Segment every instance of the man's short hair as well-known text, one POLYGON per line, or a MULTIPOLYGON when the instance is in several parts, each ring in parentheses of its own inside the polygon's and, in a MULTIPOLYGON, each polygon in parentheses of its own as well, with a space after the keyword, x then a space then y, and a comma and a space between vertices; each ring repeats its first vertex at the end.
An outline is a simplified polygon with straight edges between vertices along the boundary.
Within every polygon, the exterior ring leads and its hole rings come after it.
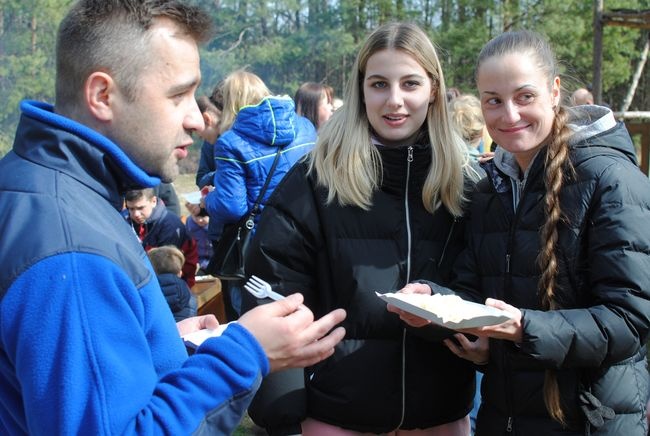
POLYGON ((56 109, 64 108, 63 113, 71 111, 82 101, 81 90, 89 75, 96 71, 104 71, 112 76, 123 93, 132 101, 136 97, 141 73, 151 62, 148 32, 157 19, 166 18, 176 23, 182 31, 189 35, 199 44, 208 40, 212 34, 212 21, 208 15, 197 7, 175 0, 148 1, 144 0, 81 0, 74 4, 62 21, 58 31, 56 55, 56 109))
POLYGON ((151 199, 155 196, 155 192, 153 188, 143 188, 145 189, 131 190, 126 191, 125 196, 125 202, 132 202, 140 200, 142 198, 151 199))
POLYGON ((185 259, 183 253, 176 247, 172 245, 168 245, 166 246, 156 247, 149 250, 148 255, 156 274, 177 274, 181 272, 185 259))

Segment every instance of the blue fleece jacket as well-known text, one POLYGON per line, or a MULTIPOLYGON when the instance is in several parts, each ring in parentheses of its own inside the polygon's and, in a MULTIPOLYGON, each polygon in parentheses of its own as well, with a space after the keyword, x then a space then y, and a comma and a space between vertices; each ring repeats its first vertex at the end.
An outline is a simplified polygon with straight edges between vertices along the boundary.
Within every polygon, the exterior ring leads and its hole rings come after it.
POLYGON ((188 434, 196 430, 207 415, 214 432, 227 434, 236 426, 269 365, 261 347, 250 333, 239 325, 231 325, 221 337, 207 340, 189 359, 144 250, 119 212, 124 189, 156 185, 159 180, 144 173, 113 142, 84 126, 53 113, 50 105, 25 101, 13 149, 0 162, 0 264, 0 393, 0 434, 188 434))

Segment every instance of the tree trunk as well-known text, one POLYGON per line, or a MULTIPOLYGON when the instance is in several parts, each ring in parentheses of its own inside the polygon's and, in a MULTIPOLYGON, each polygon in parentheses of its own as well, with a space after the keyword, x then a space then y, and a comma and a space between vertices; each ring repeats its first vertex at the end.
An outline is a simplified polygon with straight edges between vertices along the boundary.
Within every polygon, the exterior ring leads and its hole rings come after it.
POLYGON ((602 51, 603 45, 603 25, 602 21, 603 7, 603 0, 594 0, 594 16, 593 20, 594 32, 593 57, 593 68, 592 91, 595 104, 602 104, 602 65, 603 55, 602 51))
POLYGON ((633 76, 631 84, 620 111, 625 112, 629 109, 636 91, 637 86, 645 65, 650 47, 650 35, 646 34, 646 39, 637 68, 633 76))

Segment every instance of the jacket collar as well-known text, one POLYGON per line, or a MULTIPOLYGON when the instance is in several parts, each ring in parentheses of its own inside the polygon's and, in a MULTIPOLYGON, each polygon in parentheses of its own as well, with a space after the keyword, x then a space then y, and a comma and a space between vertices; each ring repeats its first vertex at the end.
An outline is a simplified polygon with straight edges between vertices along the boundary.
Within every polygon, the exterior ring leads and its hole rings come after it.
POLYGON ((427 176, 430 168, 432 156, 431 147, 425 144, 415 144, 411 146, 389 147, 376 144, 382 160, 383 173, 381 185, 384 191, 398 195, 403 194, 406 188, 406 182, 409 181, 408 192, 415 197, 421 197, 422 187, 427 176))
POLYGON ((78 122, 55 113, 51 104, 26 100, 20 103, 21 115, 13 151, 22 157, 38 164, 64 173, 86 185, 115 205, 117 209, 121 209, 122 203, 121 194, 128 189, 157 186, 161 179, 149 175, 141 169, 113 142, 101 134, 78 122))

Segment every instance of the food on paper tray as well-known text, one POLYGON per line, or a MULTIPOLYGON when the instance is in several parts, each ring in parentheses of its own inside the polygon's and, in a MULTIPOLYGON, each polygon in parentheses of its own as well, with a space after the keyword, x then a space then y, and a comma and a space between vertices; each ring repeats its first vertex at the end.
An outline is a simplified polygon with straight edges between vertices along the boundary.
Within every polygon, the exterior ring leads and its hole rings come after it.
POLYGON ((500 324, 511 318, 510 314, 500 309, 464 300, 458 296, 438 294, 431 295, 421 294, 389 293, 382 294, 377 292, 377 296, 383 300, 403 310, 442 326, 453 329, 465 329, 500 324))
POLYGON ((436 294, 432 295, 420 294, 411 294, 395 293, 393 297, 400 299, 435 314, 446 323, 451 322, 457 323, 463 320, 481 316, 485 314, 484 306, 478 305, 468 305, 467 302, 456 295, 448 295, 436 294))

